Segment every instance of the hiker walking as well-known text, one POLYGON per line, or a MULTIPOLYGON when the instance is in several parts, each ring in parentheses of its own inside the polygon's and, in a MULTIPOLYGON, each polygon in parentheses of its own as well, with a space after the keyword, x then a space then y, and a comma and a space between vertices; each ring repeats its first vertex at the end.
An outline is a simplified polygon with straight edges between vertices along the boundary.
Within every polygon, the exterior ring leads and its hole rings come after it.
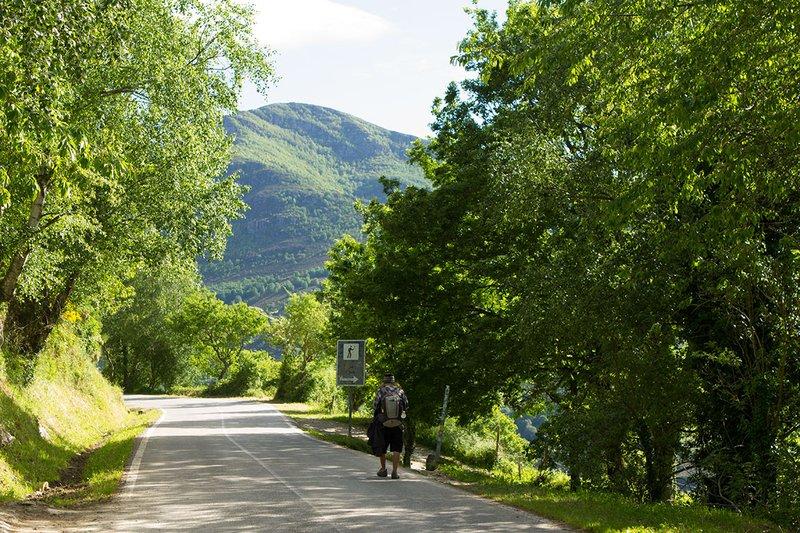
POLYGON ((370 429, 375 454, 380 457, 380 470, 376 473, 380 477, 387 477, 388 473, 386 467, 386 454, 389 449, 392 453, 392 479, 399 479, 398 469, 400 460, 400 454, 403 448, 403 428, 402 424, 408 408, 408 400, 403 390, 396 382, 393 374, 388 373, 383 377, 383 382, 377 391, 373 406, 374 417, 370 429))

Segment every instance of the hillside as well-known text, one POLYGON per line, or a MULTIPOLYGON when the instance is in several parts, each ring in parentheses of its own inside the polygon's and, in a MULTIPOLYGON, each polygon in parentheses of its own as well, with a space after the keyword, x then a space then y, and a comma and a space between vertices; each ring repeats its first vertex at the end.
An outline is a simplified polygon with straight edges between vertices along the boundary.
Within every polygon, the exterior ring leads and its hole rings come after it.
POLYGON ((332 109, 304 104, 274 104, 226 118, 225 127, 234 137, 234 158, 229 171, 240 173, 240 182, 251 187, 245 198, 250 208, 243 220, 237 221, 223 262, 203 265, 202 270, 207 283, 226 301, 242 300, 267 308, 277 307, 288 291, 317 287, 324 276, 323 264, 330 244, 345 233, 357 234, 362 221, 352 206, 357 199, 368 200, 383 193, 377 178, 384 176, 397 179, 404 184, 425 185, 421 170, 408 164, 405 152, 416 137, 387 130, 347 114, 332 109))
MULTIPOLYGON (((71 325, 63 325, 56 330, 46 349, 40 356, 32 382, 24 386, 8 376, 14 373, 6 367, 9 355, 0 350, 0 503, 22 499, 41 488, 45 482, 54 485, 76 453, 82 452, 106 441, 111 434, 125 427, 136 416, 127 412, 120 391, 103 379, 93 361, 98 357, 99 346, 77 335, 71 325)), ((118 479, 111 479, 111 491, 116 485, 118 479)), ((3 517, 0 515, 0 531, 3 531, 3 517)), ((133 445, 133 434, 128 444, 133 445)))

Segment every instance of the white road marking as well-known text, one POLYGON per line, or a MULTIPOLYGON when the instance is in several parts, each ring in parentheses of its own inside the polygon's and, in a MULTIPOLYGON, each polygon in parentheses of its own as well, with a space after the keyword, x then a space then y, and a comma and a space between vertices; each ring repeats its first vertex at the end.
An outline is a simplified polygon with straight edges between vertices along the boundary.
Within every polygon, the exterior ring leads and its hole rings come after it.
MULTIPOLYGON (((223 432, 228 440, 257 463, 271 476, 283 485, 303 502, 323 521, 329 524, 336 532, 344 532, 330 516, 319 514, 314 504, 303 496, 303 494, 296 489, 284 479, 280 476, 264 462, 249 451, 240 444, 229 434, 225 424, 225 414, 220 410, 218 410, 223 432)), ((301 434, 306 434, 300 430, 296 430, 301 434)))
POLYGON ((124 479, 124 488, 125 492, 124 497, 128 498, 132 496, 138 479, 139 471, 143 456, 149 439, 157 427, 163 421, 165 414, 163 410, 161 415, 157 421, 151 426, 146 431, 142 437, 137 448, 136 453, 129 469, 125 474, 124 479))

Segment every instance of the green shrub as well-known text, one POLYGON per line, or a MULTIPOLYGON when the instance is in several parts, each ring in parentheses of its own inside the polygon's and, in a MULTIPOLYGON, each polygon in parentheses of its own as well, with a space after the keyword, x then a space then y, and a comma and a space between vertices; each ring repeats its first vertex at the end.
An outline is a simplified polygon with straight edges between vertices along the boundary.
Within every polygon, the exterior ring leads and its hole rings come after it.
POLYGON ((319 357, 304 365, 303 361, 300 356, 286 355, 281 362, 277 389, 275 397, 281 401, 310 403, 330 411, 346 409, 346 394, 336 384, 336 373, 332 356, 319 357))
POLYGON ((316 360, 309 365, 309 370, 311 377, 309 391, 306 400, 315 405, 330 412, 343 411, 348 410, 347 401, 347 393, 341 387, 337 386, 336 379, 336 372, 335 367, 328 358, 316 360))
MULTIPOLYGON (((478 418, 466 426, 461 426, 455 418, 448 418, 445 423, 442 445, 442 453, 469 465, 481 468, 492 469, 497 461, 505 460, 508 464, 527 463, 525 456, 528 442, 519 436, 513 420, 496 407, 490 415, 478 418), (498 429, 500 438, 500 457, 497 457, 497 443, 498 429)), ((435 447, 438 427, 419 424, 417 431, 417 442, 431 448, 435 447)))
POLYGON ((247 358, 252 362, 253 378, 250 386, 252 392, 268 396, 274 396, 278 383, 281 363, 273 358, 268 352, 262 351, 250 352, 247 358))
POLYGON ((272 358, 269 353, 245 351, 242 354, 239 362, 232 370, 229 378, 209 385, 204 392, 205 396, 219 397, 268 395, 275 390, 279 376, 280 363, 272 358))

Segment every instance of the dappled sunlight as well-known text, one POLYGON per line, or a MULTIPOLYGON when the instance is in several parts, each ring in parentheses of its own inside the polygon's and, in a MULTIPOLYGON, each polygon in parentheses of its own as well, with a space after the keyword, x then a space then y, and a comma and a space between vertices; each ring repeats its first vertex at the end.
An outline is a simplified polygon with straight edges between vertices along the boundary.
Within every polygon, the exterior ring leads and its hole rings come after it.
POLYGON ((421 476, 404 471, 400 482, 376 478, 377 461, 373 457, 308 437, 268 404, 236 400, 205 400, 137 397, 128 401, 164 410, 162 420, 151 430, 134 488, 125 486, 122 495, 101 513, 83 517, 74 531, 265 531, 340 531, 352 529, 389 529, 409 531, 504 531, 525 530, 554 531, 559 528, 540 522, 534 516, 488 502, 446 486, 435 484, 421 476), (392 512, 387 514, 386 501, 392 502, 392 512))
POLYGON ((404 470, 400 482, 375 477, 378 461, 373 457, 311 438, 299 430, 272 406, 258 402, 219 399, 147 398, 129 398, 129 403, 162 409, 164 414, 157 426, 151 430, 134 486, 125 486, 121 495, 109 505, 76 521, 75 531, 103 532, 108 531, 342 531, 352 529, 418 531, 558 531, 558 527, 541 521, 535 516, 489 502, 404 470), (387 512, 387 502, 391 502, 391 512, 387 512))
POLYGON ((295 434, 301 431, 297 429, 288 427, 239 427, 229 428, 198 426, 190 427, 159 427, 152 433, 151 438, 190 436, 210 436, 230 434, 235 435, 250 434, 254 435, 291 434, 295 434))

